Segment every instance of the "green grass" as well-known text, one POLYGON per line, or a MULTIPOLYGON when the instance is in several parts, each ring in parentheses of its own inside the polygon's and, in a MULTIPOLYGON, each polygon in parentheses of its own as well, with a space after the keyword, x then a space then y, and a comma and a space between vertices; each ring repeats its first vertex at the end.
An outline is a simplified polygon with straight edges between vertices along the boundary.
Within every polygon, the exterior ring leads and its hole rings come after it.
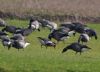
MULTIPOLYGON (((39 43, 36 37, 40 36, 43 37, 47 37, 47 35, 51 32, 47 29, 41 29, 41 32, 36 31, 34 32, 26 38, 27 41, 31 43, 26 49, 17 51, 19 50, 12 48, 9 50, 8 50, 1 45, 3 44, 0 44, 0 72, 100 72, 100 47, 100 40, 95 40, 94 38, 89 41, 88 44, 92 49, 86 52, 82 53, 82 55, 78 54, 75 55, 75 52, 74 52, 70 50, 67 52, 62 54, 61 52, 63 48, 73 42, 77 41, 78 35, 78 33, 76 37, 72 37, 66 41, 64 45, 63 42, 58 43, 56 49, 52 48, 53 47, 48 47, 48 49, 44 48, 46 47, 41 48, 39 43)), ((7 20, 7 23, 12 25, 26 27, 28 23, 28 21, 14 20, 7 20)), ((94 29, 98 32, 98 36, 100 35, 99 31, 100 31, 99 27, 100 25, 98 24, 89 24, 88 26, 94 29)))

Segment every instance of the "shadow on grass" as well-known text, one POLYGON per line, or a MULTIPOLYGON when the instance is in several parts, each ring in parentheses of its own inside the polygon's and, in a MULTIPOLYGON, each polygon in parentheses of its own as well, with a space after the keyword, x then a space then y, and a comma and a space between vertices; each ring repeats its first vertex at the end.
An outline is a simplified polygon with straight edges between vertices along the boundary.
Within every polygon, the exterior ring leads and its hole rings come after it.
POLYGON ((6 69, 1 67, 0 67, 0 72, 11 72, 6 69))
POLYGON ((85 71, 73 70, 68 69, 66 72, 91 72, 89 71, 85 71))
POLYGON ((31 71, 33 72, 40 72, 40 70, 35 69, 33 70, 31 71))
POLYGON ((36 69, 30 70, 25 69, 21 70, 17 70, 16 72, 20 72, 18 71, 23 72, 41 72, 41 71, 36 69))

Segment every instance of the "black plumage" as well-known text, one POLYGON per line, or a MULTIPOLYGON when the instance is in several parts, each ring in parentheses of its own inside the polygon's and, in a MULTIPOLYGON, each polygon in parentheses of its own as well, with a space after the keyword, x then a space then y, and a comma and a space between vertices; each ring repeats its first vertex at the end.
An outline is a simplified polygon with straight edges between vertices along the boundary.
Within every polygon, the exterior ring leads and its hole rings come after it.
POLYGON ((90 36, 89 38, 88 34, 84 33, 80 35, 78 41, 78 43, 83 42, 81 43, 86 42, 86 43, 90 40, 90 36))
POLYGON ((98 38, 96 31, 92 29, 86 29, 85 31, 88 35, 90 37, 95 37, 95 39, 99 39, 98 38))
POLYGON ((5 30, 6 32, 15 33, 17 29, 18 30, 21 29, 21 28, 13 26, 7 26, 1 30, 4 32, 5 30))
POLYGON ((20 34, 24 36, 26 36, 30 35, 33 31, 33 29, 29 28, 24 28, 22 29, 21 29, 15 32, 15 34, 20 34))
POLYGON ((68 33, 64 33, 57 31, 55 31, 53 32, 48 35, 48 39, 52 40, 50 39, 54 38, 56 40, 58 41, 56 42, 63 41, 68 38, 69 38, 69 37, 68 33))
POLYGON ((69 45, 63 49, 62 53, 63 53, 70 49, 76 52, 76 53, 80 52, 81 55, 81 52, 86 51, 84 50, 92 49, 88 47, 88 46, 77 43, 73 43, 69 45))
POLYGON ((47 48, 49 46, 51 46, 55 48, 56 47, 56 43, 49 40, 45 38, 39 37, 37 37, 39 40, 41 44, 41 47, 44 46, 47 48))

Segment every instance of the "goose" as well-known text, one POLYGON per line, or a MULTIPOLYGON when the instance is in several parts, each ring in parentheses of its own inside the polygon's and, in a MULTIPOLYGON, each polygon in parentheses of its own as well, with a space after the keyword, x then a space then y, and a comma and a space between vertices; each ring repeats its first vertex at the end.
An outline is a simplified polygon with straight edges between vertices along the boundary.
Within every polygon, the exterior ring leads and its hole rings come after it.
POLYGON ((98 38, 96 31, 92 29, 88 28, 89 29, 85 29, 85 31, 88 35, 88 36, 92 38, 93 37, 95 37, 96 41, 98 38))
POLYGON ((63 34, 68 34, 71 38, 72 34, 73 36, 75 32, 73 29, 72 32, 69 28, 61 27, 57 29, 52 31, 51 33, 56 33, 57 32, 63 34))
POLYGON ((30 35, 33 31, 33 30, 30 26, 26 28, 22 28, 18 30, 15 30, 17 31, 13 34, 21 34, 22 36, 26 36, 30 35))
POLYGON ((6 47, 8 47, 8 51, 10 49, 11 45, 11 41, 9 37, 8 36, 4 36, 0 39, 3 41, 1 41, 3 46, 6 47))
POLYGON ((0 36, 5 35, 9 35, 7 33, 0 31, 0 36))
POLYGON ((51 32, 48 36, 48 39, 52 40, 50 39, 55 38, 53 39, 57 40, 57 44, 59 41, 63 41, 64 43, 64 40, 69 38, 69 35, 66 33, 61 33, 56 31, 52 33, 51 32))
POLYGON ((37 37, 39 40, 41 44, 41 49, 43 45, 44 46, 47 48, 49 46, 56 48, 54 47, 56 47, 56 43, 49 40, 45 38, 39 37, 37 37))
POLYGON ((45 19, 38 19, 38 21, 42 27, 43 28, 47 27, 48 22, 45 21, 45 19))
POLYGON ((64 48, 62 52, 63 53, 70 49, 76 52, 76 55, 79 51, 81 56, 81 53, 87 50, 91 49, 91 48, 85 45, 80 44, 75 42, 76 43, 73 43, 64 48))
POLYGON ((13 44, 11 46, 19 50, 18 51, 20 50, 18 49, 23 49, 27 47, 27 46, 31 44, 28 42, 23 41, 25 40, 13 40, 11 44, 13 44))
POLYGON ((44 27, 48 27, 51 31, 54 30, 58 29, 57 28, 57 24, 55 22, 44 19, 43 20, 42 22, 41 20, 41 25, 42 23, 44 27))
POLYGON ((0 27, 5 27, 7 25, 5 21, 4 20, 0 18, 0 27))
POLYGON ((40 24, 38 20, 32 18, 30 19, 29 28, 33 28, 31 29, 36 30, 40 31, 40 24))
POLYGON ((69 28, 69 31, 75 32, 73 34, 75 37, 76 32, 80 33, 84 33, 84 30, 86 26, 78 22, 67 22, 63 23, 59 26, 65 28, 69 28))
POLYGON ((14 34, 13 37, 9 38, 11 39, 16 40, 25 40, 25 37, 20 34, 14 34))
POLYGON ((87 26, 87 25, 82 24, 84 23, 76 22, 71 23, 74 25, 74 31, 75 31, 74 35, 77 33, 81 34, 85 32, 86 31, 84 31, 87 26))
POLYGON ((13 26, 9 25, 11 26, 7 26, 1 30, 4 32, 7 31, 5 32, 15 33, 17 29, 18 30, 21 29, 21 28, 13 26))
POLYGON ((76 25, 72 25, 74 24, 67 22, 69 23, 64 23, 60 24, 60 27, 67 28, 71 31, 73 31, 75 27, 74 26, 76 25))
POLYGON ((30 46, 30 43, 25 41, 24 38, 23 38, 19 35, 15 35, 15 36, 10 38, 5 36, 2 38, 2 43, 5 48, 5 46, 8 47, 8 51, 11 47, 18 49, 19 51, 19 49, 23 49, 27 47, 29 44, 30 46))
POLYGON ((88 42, 90 40, 90 36, 89 38, 88 34, 84 33, 82 34, 81 34, 78 40, 78 42, 79 44, 81 40, 82 44, 84 43, 82 42, 88 42))

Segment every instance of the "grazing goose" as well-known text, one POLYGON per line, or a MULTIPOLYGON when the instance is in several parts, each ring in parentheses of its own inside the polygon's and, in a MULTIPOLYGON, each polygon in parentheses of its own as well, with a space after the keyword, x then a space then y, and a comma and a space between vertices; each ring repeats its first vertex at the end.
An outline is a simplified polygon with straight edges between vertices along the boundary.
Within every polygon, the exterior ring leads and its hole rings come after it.
POLYGON ((85 27, 76 27, 75 29, 75 33, 76 32, 80 34, 84 33, 84 31, 85 27))
POLYGON ((16 40, 25 40, 25 37, 20 34, 14 34, 13 37, 9 38, 11 39, 16 40))
POLYGON ((41 24, 45 23, 44 24, 44 26, 48 27, 51 31, 54 30, 58 29, 57 28, 57 24, 54 22, 44 19, 43 18, 43 22, 41 24))
POLYGON ((72 23, 76 28, 81 27, 86 27, 88 26, 83 23, 79 22, 72 22, 72 23))
POLYGON ((27 46, 31 44, 27 42, 26 43, 24 36, 23 36, 20 34, 15 34, 14 36, 10 38, 11 40, 11 47, 9 48, 13 47, 19 50, 19 49, 23 49, 27 47, 27 46))
POLYGON ((74 35, 75 31, 71 31, 69 28, 61 27, 56 30, 54 30, 50 33, 56 33, 57 32, 63 34, 68 34, 70 36, 74 35))
POLYGON ((45 21, 45 19, 42 19, 38 20, 38 21, 42 27, 43 28, 47 27, 48 22, 45 21))
POLYGON ((57 24, 54 22, 48 21, 48 23, 47 27, 49 27, 51 31, 54 30, 58 29, 57 28, 57 24))
POLYGON ((88 35, 89 34, 84 33, 82 34, 81 34, 78 40, 78 42, 79 44, 81 40, 82 44, 84 43, 82 42, 88 42, 90 39, 88 35))
POLYGON ((78 22, 69 22, 71 23, 67 22, 69 23, 64 23, 59 26, 62 27, 69 28, 69 31, 73 31, 74 32, 73 34, 75 37, 76 32, 80 33, 84 33, 84 30, 86 26, 78 22))
POLYGON ((56 48, 54 47, 56 47, 56 43, 53 42, 47 39, 41 37, 37 37, 39 40, 41 44, 41 49, 43 45, 44 46, 47 48, 49 46, 56 48))
POLYGON ((74 26, 76 26, 71 23, 63 23, 59 26, 65 28, 69 28, 70 31, 73 31, 74 30, 74 26))
POLYGON ((87 28, 89 29, 85 29, 85 31, 88 35, 90 37, 95 37, 95 39, 98 39, 97 34, 95 30, 91 29, 87 28))
POLYGON ((6 32, 15 33, 16 31, 17 30, 22 29, 14 26, 7 26, 1 30, 4 32, 5 30, 6 32))
POLYGON ((24 36, 18 35, 13 35, 15 36, 10 38, 6 36, 5 35, 2 39, 2 43, 4 47, 7 46, 8 47, 8 51, 11 47, 13 47, 19 50, 19 49, 23 49, 27 47, 30 43, 26 42, 23 37, 24 36))
POLYGON ((19 50, 18 51, 20 50, 18 49, 23 49, 27 47, 27 46, 31 44, 27 42, 26 42, 23 40, 13 40, 11 44, 11 46, 19 50))
POLYGON ((4 36, 0 39, 3 41, 1 41, 3 46, 6 47, 8 47, 8 51, 11 45, 11 41, 9 37, 8 36, 4 36))
POLYGON ((6 22, 2 19, 0 17, 0 27, 2 27, 6 26, 6 22))
POLYGON ((30 19, 29 28, 30 28, 34 30, 36 30, 40 31, 40 22, 39 24, 38 20, 32 18, 30 19))
MULTIPOLYGON (((69 28, 61 27, 55 30, 56 31, 63 33, 67 33, 71 30, 69 28)), ((52 30, 52 32, 53 32, 53 31, 52 30)))
POLYGON ((8 34, 4 32, 0 31, 0 39, 3 39, 8 36, 8 34))
POLYGON ((7 36, 8 34, 4 32, 0 31, 0 38, 3 36, 7 36))
POLYGON ((77 43, 73 43, 69 45, 63 49, 62 53, 63 53, 70 49, 76 52, 76 55, 79 51, 81 55, 81 52, 86 51, 84 50, 92 49, 88 47, 88 46, 77 43))
POLYGON ((75 31, 69 31, 68 34, 69 36, 73 36, 71 35, 75 36, 75 31))
POLYGON ((75 22, 71 23, 74 25, 74 32, 75 30, 74 36, 76 33, 76 32, 81 34, 85 32, 84 31, 87 26, 79 22, 75 22))
POLYGON ((14 34, 21 34, 22 36, 26 36, 30 35, 33 31, 33 29, 28 27, 29 28, 23 28, 15 32, 14 34))
POLYGON ((39 22, 36 22, 38 21, 32 18, 31 20, 30 18, 30 22, 28 27, 26 28, 22 28, 18 30, 16 30, 15 34, 20 34, 24 36, 26 36, 30 35, 33 31, 33 30, 38 29, 36 30, 40 31, 39 26, 39 22))
POLYGON ((50 39, 55 38, 53 39, 57 40, 57 44, 59 41, 63 41, 63 43, 65 39, 69 38, 69 35, 66 33, 62 33, 57 31, 53 31, 55 32, 49 34, 48 37, 48 39, 52 40, 50 39))

